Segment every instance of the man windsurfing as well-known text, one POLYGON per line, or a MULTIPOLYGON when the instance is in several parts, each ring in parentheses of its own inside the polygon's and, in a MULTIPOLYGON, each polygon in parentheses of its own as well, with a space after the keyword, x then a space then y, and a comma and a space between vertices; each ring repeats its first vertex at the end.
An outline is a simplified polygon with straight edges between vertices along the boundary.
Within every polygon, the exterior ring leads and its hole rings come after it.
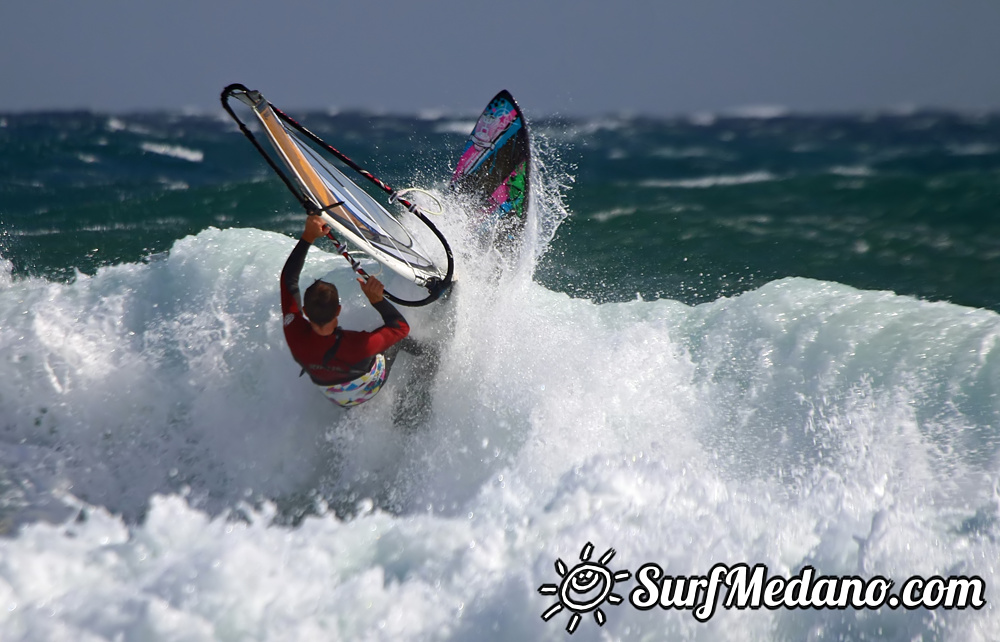
POLYGON ((362 291, 382 317, 383 325, 372 332, 345 330, 339 326, 338 319, 341 309, 337 288, 333 284, 317 281, 307 288, 304 298, 300 296, 298 281, 308 250, 317 239, 327 234, 329 228, 320 216, 309 215, 301 238, 287 259, 280 277, 281 300, 285 338, 293 357, 302 369, 333 403, 345 408, 353 407, 371 399, 380 391, 385 382, 392 362, 410 328, 403 316, 383 295, 384 288, 381 282, 371 276, 365 281, 359 278, 362 291))

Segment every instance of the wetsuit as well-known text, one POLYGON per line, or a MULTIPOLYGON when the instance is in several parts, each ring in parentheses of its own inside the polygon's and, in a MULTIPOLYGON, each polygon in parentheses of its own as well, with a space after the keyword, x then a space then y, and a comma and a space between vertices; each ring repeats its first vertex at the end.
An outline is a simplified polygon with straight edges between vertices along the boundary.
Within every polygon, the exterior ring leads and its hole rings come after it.
POLYGON ((339 327, 330 336, 320 336, 312 328, 308 320, 303 316, 298 282, 305 258, 311 244, 301 238, 285 263, 280 279, 281 300, 285 338, 293 356, 313 382, 324 389, 324 394, 338 405, 349 407, 367 401, 379 391, 388 373, 388 364, 383 353, 409 334, 409 326, 403 317, 390 302, 384 299, 372 305, 381 315, 384 325, 371 332, 345 330, 339 327))

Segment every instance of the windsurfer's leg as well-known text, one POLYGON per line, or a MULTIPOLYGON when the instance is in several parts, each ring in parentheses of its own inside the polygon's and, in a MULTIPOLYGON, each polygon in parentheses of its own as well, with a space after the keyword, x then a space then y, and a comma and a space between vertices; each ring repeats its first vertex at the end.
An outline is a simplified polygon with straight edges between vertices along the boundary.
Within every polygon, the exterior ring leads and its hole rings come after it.
POLYGON ((398 428, 413 430, 426 423, 429 418, 433 401, 431 392, 440 362, 440 347, 434 343, 411 340, 407 345, 402 346, 403 350, 414 356, 406 381, 397 391, 393 412, 393 422, 398 428))

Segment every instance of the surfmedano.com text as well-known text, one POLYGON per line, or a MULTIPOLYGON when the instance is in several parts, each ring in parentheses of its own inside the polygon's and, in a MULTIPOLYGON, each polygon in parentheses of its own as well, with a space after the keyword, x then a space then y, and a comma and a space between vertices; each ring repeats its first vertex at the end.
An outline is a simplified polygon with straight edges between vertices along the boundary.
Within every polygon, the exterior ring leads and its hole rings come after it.
POLYGON ((944 608, 949 609, 982 608, 985 604, 985 581, 977 576, 923 577, 913 576, 902 582, 896 592, 894 582, 881 576, 875 576, 867 580, 857 576, 816 576, 814 567, 806 566, 790 580, 780 576, 769 576, 766 565, 758 564, 751 568, 744 563, 734 565, 716 564, 706 576, 670 576, 656 563, 646 563, 635 572, 635 579, 639 585, 629 593, 629 602, 637 609, 648 610, 658 606, 663 609, 692 610, 694 618, 702 623, 708 621, 719 606, 726 609, 794 608, 835 609, 876 609, 886 606, 892 609, 944 608))

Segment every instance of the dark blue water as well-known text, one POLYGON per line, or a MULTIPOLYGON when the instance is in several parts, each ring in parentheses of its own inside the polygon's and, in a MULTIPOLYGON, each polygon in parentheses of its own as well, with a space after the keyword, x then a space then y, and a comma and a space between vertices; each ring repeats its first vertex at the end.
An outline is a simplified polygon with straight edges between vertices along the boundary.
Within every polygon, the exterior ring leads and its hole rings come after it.
MULTIPOLYGON (((993 278, 1000 253, 1000 116, 921 112, 908 115, 791 116, 765 119, 751 118, 545 120, 531 122, 545 180, 560 184, 568 213, 535 277, 547 286, 599 301, 663 297, 698 303, 744 291, 785 276, 800 276, 991 309, 1000 307, 1000 280, 993 278)), ((149 113, 117 116, 85 113, 6 114, 0 132, 0 255, 13 263, 15 274, 41 274, 60 278, 167 250, 175 240, 209 227, 252 227, 295 234, 297 205, 226 118, 149 113)), ((297 115, 308 126, 393 185, 445 186, 471 119, 306 113, 297 115)))

